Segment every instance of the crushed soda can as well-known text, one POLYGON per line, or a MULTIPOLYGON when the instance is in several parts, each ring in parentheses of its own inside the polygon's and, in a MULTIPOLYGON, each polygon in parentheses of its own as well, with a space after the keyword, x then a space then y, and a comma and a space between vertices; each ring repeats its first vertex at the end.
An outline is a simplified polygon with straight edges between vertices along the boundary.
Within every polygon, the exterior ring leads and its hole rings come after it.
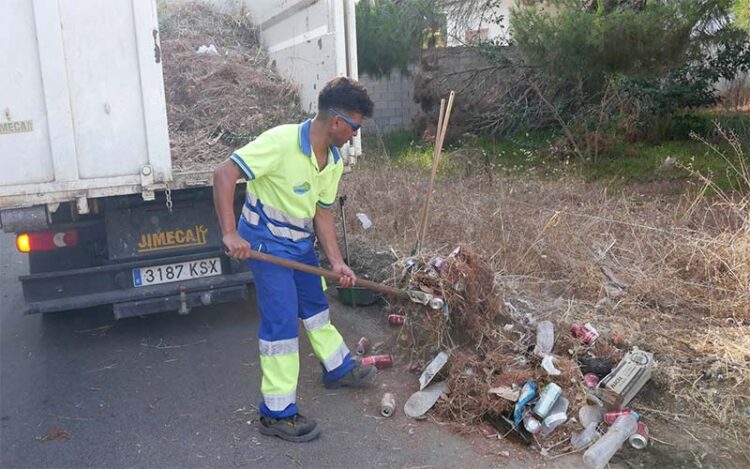
POLYGON ((648 446, 649 432, 648 426, 644 423, 639 421, 638 424, 636 433, 630 436, 628 440, 631 446, 636 449, 644 449, 648 446))
POLYGON ((540 433, 542 429, 542 426, 541 422, 530 414, 527 414, 523 419, 523 423, 524 427, 529 433, 536 434, 540 433))
POLYGON ((381 404, 380 411, 382 416, 387 417, 392 416, 395 410, 395 399, 392 393, 385 393, 381 400, 381 404))
POLYGON ((555 403, 562 394, 562 389, 556 383, 549 383, 541 391, 539 399, 533 409, 534 413, 538 416, 543 419, 547 416, 555 403))
POLYGON ((433 297, 433 298, 429 300, 429 305, 431 309, 435 310, 439 310, 443 308, 445 304, 443 299, 438 297, 433 297))
POLYGON ((594 343, 597 339, 599 335, 598 331, 589 323, 583 324, 578 323, 574 323, 571 327, 571 331, 573 335, 586 345, 590 345, 594 343))
POLYGON ((374 366, 379 369, 392 366, 393 362, 393 357, 389 354, 382 354, 378 355, 373 355, 362 358, 361 364, 364 366, 374 366))
POLYGON ((356 346, 356 354, 360 356, 364 355, 369 349, 370 347, 370 341, 366 337, 362 337, 357 341, 356 346))
POLYGON ((632 414, 638 421, 640 419, 640 415, 635 411, 629 408, 627 409, 621 409, 623 410, 604 412, 604 419, 605 423, 609 425, 613 425, 614 423, 620 416, 628 415, 632 414))
POLYGON ((596 374, 592 373, 586 373, 583 377, 583 382, 586 387, 590 389, 595 389, 598 385, 599 381, 599 377, 596 374))
POLYGON ((443 258, 439 257, 433 257, 430 262, 431 265, 436 271, 440 272, 445 266, 446 262, 443 258))
POLYGON ((392 326, 400 326, 404 324, 406 319, 405 315, 395 314, 389 314, 388 319, 389 324, 392 326))

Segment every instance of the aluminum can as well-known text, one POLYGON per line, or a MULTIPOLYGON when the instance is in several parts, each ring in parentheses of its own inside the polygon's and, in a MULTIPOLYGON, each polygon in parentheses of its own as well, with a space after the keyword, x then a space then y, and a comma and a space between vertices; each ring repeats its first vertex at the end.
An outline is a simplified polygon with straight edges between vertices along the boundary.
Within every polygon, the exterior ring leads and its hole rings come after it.
POLYGON ((587 345, 591 345, 596 341, 599 336, 598 332, 589 322, 583 325, 578 323, 574 323, 571 327, 571 331, 573 335, 587 345))
POLYGON ((604 414, 604 421, 609 425, 613 425, 617 418, 624 415, 628 415, 632 414, 638 421, 640 418, 639 414, 635 411, 631 409, 623 409, 618 411, 609 411, 604 414))
POLYGON ((400 326, 404 324, 406 319, 405 315, 395 314, 389 314, 388 319, 389 324, 393 326, 400 326))
POLYGON ((395 411, 395 399, 392 393, 385 393, 381 401, 381 406, 380 411, 382 416, 387 417, 392 416, 395 411))
POLYGON ((549 383, 544 387, 536 404, 533 409, 535 414, 543 419, 547 416, 555 403, 562 393, 562 389, 555 383, 549 383))
POLYGON ((536 418, 529 414, 527 414, 523 419, 523 423, 524 427, 529 433, 536 434, 540 433, 542 429, 542 424, 536 418))
POLYGON ((356 354, 360 356, 364 355, 369 349, 370 347, 370 341, 366 337, 362 337, 357 341, 356 346, 356 354))
POLYGON ((433 297, 433 298, 429 300, 429 304, 430 308, 434 310, 438 310, 443 308, 445 304, 443 299, 438 297, 433 297))
POLYGON ((583 377, 583 382, 586 387, 590 389, 594 389, 598 386, 599 380, 599 379, 597 375, 593 373, 586 373, 583 377))
POLYGON ((379 355, 373 355, 365 357, 361 361, 362 366, 374 366, 379 369, 392 366, 393 360, 392 356, 389 354, 383 354, 379 355))
POLYGON ((644 423, 639 421, 636 433, 630 436, 628 440, 630 444, 633 448, 639 449, 644 449, 648 446, 649 432, 648 426, 644 423))

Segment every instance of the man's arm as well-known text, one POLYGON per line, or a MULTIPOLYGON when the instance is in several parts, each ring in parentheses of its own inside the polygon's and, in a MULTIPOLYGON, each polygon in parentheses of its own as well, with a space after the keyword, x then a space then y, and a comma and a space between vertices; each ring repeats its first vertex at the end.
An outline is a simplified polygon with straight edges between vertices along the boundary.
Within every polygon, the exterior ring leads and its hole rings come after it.
POLYGON ((349 287, 353 286, 356 279, 354 272, 345 264, 338 245, 336 237, 336 230, 333 213, 331 209, 327 209, 317 206, 314 221, 314 228, 323 250, 332 266, 333 272, 343 275, 338 283, 343 287, 349 287))
POLYGON ((249 257, 251 245, 239 235, 236 228, 237 222, 233 207, 234 198, 237 181, 242 175, 241 171, 233 161, 228 159, 218 166, 214 172, 213 185, 213 195, 215 210, 218 218, 222 233, 222 240, 228 251, 229 256, 241 259, 246 259, 249 257))

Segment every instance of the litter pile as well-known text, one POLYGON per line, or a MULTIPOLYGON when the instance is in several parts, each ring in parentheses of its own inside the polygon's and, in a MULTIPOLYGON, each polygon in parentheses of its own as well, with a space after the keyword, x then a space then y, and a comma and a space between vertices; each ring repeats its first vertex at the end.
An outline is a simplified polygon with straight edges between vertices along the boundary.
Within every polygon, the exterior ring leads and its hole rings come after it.
POLYGON ((443 398, 432 400, 440 417, 466 424, 476 424, 488 438, 513 435, 547 455, 586 450, 583 461, 587 467, 603 467, 626 440, 635 448, 644 448, 648 441, 648 429, 629 406, 635 396, 650 378, 654 361, 653 354, 634 348, 627 348, 617 338, 614 343, 598 333, 594 324, 565 323, 559 309, 540 310, 523 297, 507 294, 497 287, 492 270, 468 246, 458 246, 447 256, 410 257, 399 261, 400 275, 395 279, 399 287, 425 293, 427 297, 442 299, 442 304, 421 305, 404 302, 391 305, 389 323, 402 325, 399 340, 404 349, 412 353, 413 368, 429 374, 420 378, 421 393, 439 384, 443 398))
POLYGON ((292 83, 282 78, 272 67, 258 37, 258 32, 246 14, 231 15, 218 12, 207 5, 199 3, 187 3, 168 8, 160 21, 161 48, 173 166, 176 171, 207 170, 226 159, 233 150, 245 144, 270 127, 302 120, 304 115, 300 107, 297 89, 292 83))

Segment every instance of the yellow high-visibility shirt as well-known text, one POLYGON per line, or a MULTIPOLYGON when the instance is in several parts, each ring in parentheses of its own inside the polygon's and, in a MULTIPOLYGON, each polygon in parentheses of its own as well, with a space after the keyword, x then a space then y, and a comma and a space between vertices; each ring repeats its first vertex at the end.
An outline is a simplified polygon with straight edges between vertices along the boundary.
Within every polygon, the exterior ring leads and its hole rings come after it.
POLYGON ((329 149, 328 161, 323 170, 319 170, 317 159, 312 150, 310 139, 311 119, 300 124, 282 125, 268 130, 251 142, 234 152, 230 157, 245 173, 247 180, 247 191, 249 197, 255 196, 267 210, 269 216, 273 221, 289 222, 289 218, 302 220, 311 227, 317 205, 328 209, 334 204, 340 179, 343 172, 344 165, 338 149, 332 145, 329 149), (276 211, 289 216, 283 219, 274 215, 276 211))

